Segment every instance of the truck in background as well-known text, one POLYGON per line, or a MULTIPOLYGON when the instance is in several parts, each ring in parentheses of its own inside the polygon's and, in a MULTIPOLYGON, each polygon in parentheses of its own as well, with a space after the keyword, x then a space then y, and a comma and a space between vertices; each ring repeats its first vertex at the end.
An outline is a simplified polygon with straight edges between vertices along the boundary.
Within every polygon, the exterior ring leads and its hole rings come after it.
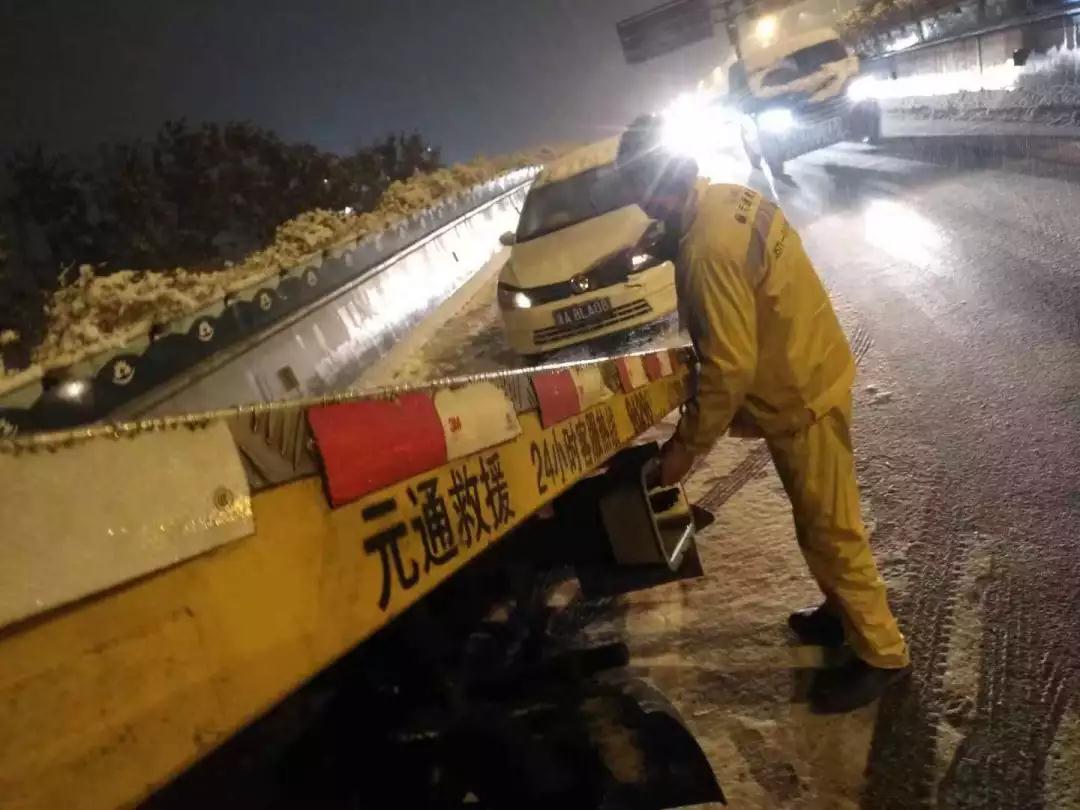
POLYGON ((741 112, 741 138, 748 160, 756 169, 766 162, 774 175, 783 175, 786 160, 846 140, 873 142, 879 139, 881 130, 881 111, 875 99, 853 99, 850 90, 860 71, 859 59, 832 28, 821 27, 778 39, 772 44, 745 52, 741 59, 733 59, 716 71, 710 79, 714 87, 725 86, 729 103, 741 112))

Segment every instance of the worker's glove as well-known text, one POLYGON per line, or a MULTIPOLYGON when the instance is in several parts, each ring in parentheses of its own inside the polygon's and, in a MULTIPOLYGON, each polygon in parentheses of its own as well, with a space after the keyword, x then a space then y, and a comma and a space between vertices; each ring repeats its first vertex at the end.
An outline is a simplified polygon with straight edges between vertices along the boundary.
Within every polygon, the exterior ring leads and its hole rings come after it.
POLYGON ((660 459, 660 486, 673 486, 682 480, 689 472, 694 460, 694 456, 679 440, 675 435, 665 443, 661 450, 660 459))

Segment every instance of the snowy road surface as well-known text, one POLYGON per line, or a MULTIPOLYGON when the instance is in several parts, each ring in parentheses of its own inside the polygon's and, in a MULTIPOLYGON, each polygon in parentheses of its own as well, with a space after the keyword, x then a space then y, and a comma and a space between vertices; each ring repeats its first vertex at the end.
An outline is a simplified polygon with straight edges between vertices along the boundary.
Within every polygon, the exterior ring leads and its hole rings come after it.
MULTIPOLYGON (((749 183, 776 198, 793 221, 831 290, 860 360, 855 419, 859 469, 873 542, 915 657, 916 678, 876 707, 842 718, 813 718, 800 697, 817 651, 792 646, 782 627, 787 611, 816 599, 797 552, 782 491, 761 443, 724 440, 688 482, 691 495, 718 515, 700 542, 706 577, 627 596, 584 632, 626 639, 640 668, 673 698, 699 736, 729 795, 739 807, 1080 807, 1080 324, 1080 186, 1062 180, 1015 173, 990 166, 961 171, 864 146, 842 145, 790 162, 788 179, 774 184, 733 156, 715 155, 706 167, 715 177, 749 183)), ((518 362, 502 340, 491 279, 457 312, 378 382, 501 368, 518 362)))

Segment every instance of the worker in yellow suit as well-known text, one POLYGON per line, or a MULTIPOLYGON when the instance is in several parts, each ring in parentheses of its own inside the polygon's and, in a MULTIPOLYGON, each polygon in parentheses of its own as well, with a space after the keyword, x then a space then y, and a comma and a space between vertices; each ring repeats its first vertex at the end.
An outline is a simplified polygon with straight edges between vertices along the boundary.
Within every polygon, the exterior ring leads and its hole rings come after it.
POLYGON ((623 134, 616 163, 623 179, 650 216, 664 222, 673 239, 680 318, 689 331, 699 359, 696 398, 687 406, 673 438, 662 448, 661 482, 671 484, 686 476, 695 458, 705 453, 725 431, 750 428, 764 436, 792 506, 797 538, 807 563, 825 598, 823 605, 791 614, 789 625, 803 641, 827 645, 849 644, 855 656, 844 666, 818 676, 810 697, 817 711, 843 712, 874 701, 889 685, 911 673, 907 646, 888 604, 885 585, 876 566, 861 516, 850 429, 855 362, 826 292, 797 235, 777 206, 756 192, 738 185, 710 185, 698 179, 694 162, 674 157, 663 148, 661 119, 643 115, 623 134))

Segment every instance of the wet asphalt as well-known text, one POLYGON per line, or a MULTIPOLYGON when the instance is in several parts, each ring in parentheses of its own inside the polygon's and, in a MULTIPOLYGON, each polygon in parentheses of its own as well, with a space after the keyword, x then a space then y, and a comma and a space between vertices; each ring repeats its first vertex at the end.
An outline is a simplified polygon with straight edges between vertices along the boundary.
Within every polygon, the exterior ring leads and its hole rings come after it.
POLYGON ((937 163, 882 148, 840 145, 789 163, 787 179, 742 171, 748 182, 776 199, 794 223, 841 310, 873 341, 858 379, 864 405, 855 416, 860 477, 877 519, 876 554, 903 570, 908 585, 895 607, 912 644, 917 674, 910 687, 888 697, 879 711, 863 800, 865 807, 1058 807, 1050 766, 1062 756, 1053 743, 1080 690, 1080 218, 1080 185, 1032 167, 979 159, 937 163), (975 629, 963 652, 973 676, 966 684, 951 676, 958 635, 975 629))
MULTIPOLYGON (((1080 796, 1080 744, 1066 727, 1080 716, 1080 222, 1080 184, 1074 167, 1006 158, 928 139, 925 150, 908 139, 872 147, 845 143, 790 161, 783 179, 752 171, 731 145, 700 160, 712 180, 746 184, 779 201, 825 281, 859 356, 855 425, 859 477, 874 521, 873 547, 887 579, 895 583, 893 606, 911 643, 916 676, 883 700, 877 714, 861 804, 867 808, 1025 808, 1074 806, 1080 796)), ((503 341, 491 295, 482 295, 430 342, 433 353, 419 357, 427 374, 458 374, 521 365, 503 341)))

